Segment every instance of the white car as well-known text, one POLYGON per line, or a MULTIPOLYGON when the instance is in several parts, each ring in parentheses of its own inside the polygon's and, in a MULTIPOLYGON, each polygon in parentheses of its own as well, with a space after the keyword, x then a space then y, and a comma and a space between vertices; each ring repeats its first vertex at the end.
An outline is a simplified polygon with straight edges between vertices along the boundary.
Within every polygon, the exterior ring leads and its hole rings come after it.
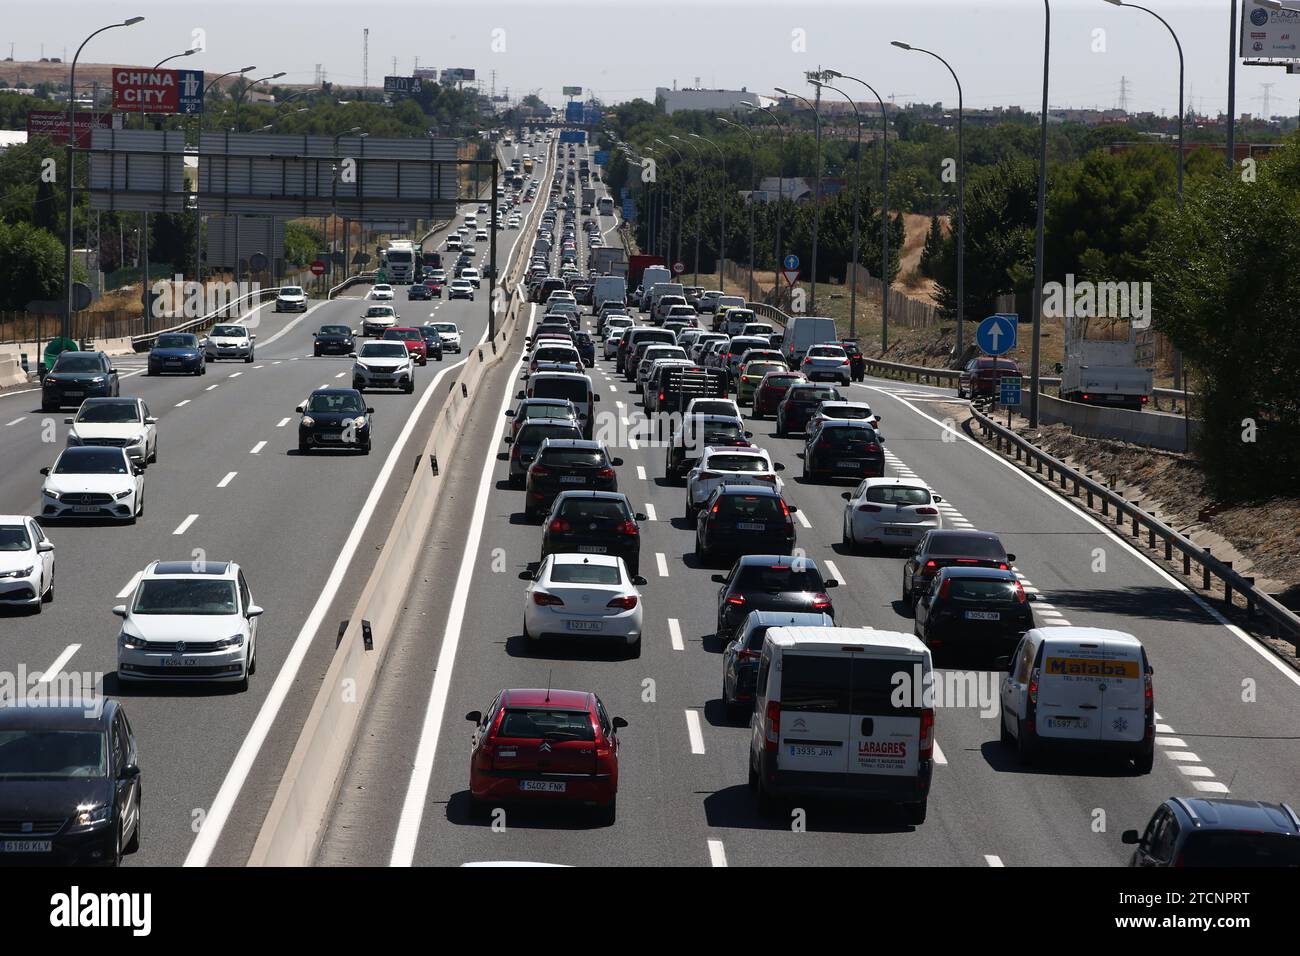
POLYGON ((810 421, 806 430, 809 435, 823 424, 832 421, 866 421, 877 427, 881 420, 880 416, 875 414, 868 403, 845 401, 826 401, 819 405, 817 411, 810 421))
POLYGON ((235 682, 246 691, 249 677, 256 671, 257 623, 264 610, 255 603, 240 567, 228 561, 170 561, 154 561, 143 570, 128 603, 113 607, 113 614, 123 619, 118 639, 118 676, 119 681, 172 680, 235 682))
POLYGON ((287 286, 280 289, 277 294, 274 307, 274 312, 293 311, 306 311, 308 304, 307 297, 303 288, 296 286, 287 286))
POLYGON ((210 362, 220 359, 231 358, 239 358, 250 364, 254 361, 254 342, 257 336, 251 333, 247 327, 236 324, 221 324, 213 327, 204 340, 205 361, 210 362))
POLYGON ((606 359, 616 358, 622 335, 621 327, 617 332, 606 337, 604 344, 604 350, 603 357, 606 359))
POLYGON ((479 228, 476 232, 475 237, 476 241, 488 241, 490 237, 487 229, 483 228, 479 228))
POLYGON ((521 223, 521 217, 516 214, 511 214, 507 220, 507 227, 511 229, 516 229, 520 227, 521 223))
POLYGON ((845 501, 842 526, 842 543, 851 550, 866 546, 913 548, 927 531, 943 529, 942 514, 937 506, 943 499, 915 480, 892 477, 874 477, 864 479, 853 492, 841 493, 845 501))
POLYGON ((54 563, 54 545, 48 539, 37 521, 27 516, 0 515, 0 605, 27 606, 40 613, 43 603, 53 599, 54 563))
POLYGON ((364 343, 359 353, 353 353, 355 361, 352 373, 352 387, 360 392, 368 388, 396 388, 410 395, 414 390, 414 361, 404 341, 378 340, 364 343))
POLYGON ((441 339, 444 351, 460 353, 462 349, 460 331, 455 322, 432 322, 426 324, 434 328, 441 339))
POLYGON ((375 284, 368 294, 367 298, 377 301, 391 301, 394 297, 394 292, 392 286, 388 284, 375 284))
POLYGON ((684 420, 694 415, 714 415, 727 416, 741 421, 742 417, 738 405, 734 399, 712 398, 697 398, 690 401, 683 415, 684 420))
POLYGON ((459 278, 469 283, 476 289, 480 287, 481 283, 481 277, 478 268, 466 267, 460 271, 459 278))
POLYGON ((831 380, 836 381, 845 386, 851 385, 851 364, 846 352, 840 345, 812 345, 807 351, 797 370, 803 372, 810 381, 831 380))
POLYGON ((521 572, 520 578, 530 580, 524 599, 524 637, 530 643, 549 637, 583 637, 609 641, 624 646, 633 658, 640 655, 643 614, 641 595, 637 588, 647 583, 644 577, 630 575, 623 559, 617 556, 601 554, 561 553, 546 555, 535 573, 521 572))
POLYGON ((144 400, 137 398, 90 398, 83 401, 75 417, 66 418, 65 423, 71 426, 67 436, 68 447, 85 446, 119 447, 124 449, 132 463, 144 465, 157 461, 157 418, 152 416, 144 400))
POLYGON ((693 522, 713 490, 720 484, 760 484, 781 491, 785 485, 776 472, 784 470, 784 463, 774 463, 766 450, 752 446, 746 447, 710 447, 703 448, 699 463, 687 473, 687 494, 686 517, 693 522))
POLYGON ((370 306, 361 317, 361 331, 363 336, 381 336, 389 329, 396 325, 399 317, 392 306, 370 306))
POLYGON ((54 519, 71 517, 88 518, 109 518, 132 523, 143 513, 144 465, 133 465, 122 447, 65 447, 53 466, 40 469, 45 477, 42 492, 41 519, 54 519))
POLYGON ((474 286, 471 282, 465 279, 456 279, 447 286, 447 297, 449 301, 454 299, 463 298, 467 298, 472 301, 475 299, 474 286))

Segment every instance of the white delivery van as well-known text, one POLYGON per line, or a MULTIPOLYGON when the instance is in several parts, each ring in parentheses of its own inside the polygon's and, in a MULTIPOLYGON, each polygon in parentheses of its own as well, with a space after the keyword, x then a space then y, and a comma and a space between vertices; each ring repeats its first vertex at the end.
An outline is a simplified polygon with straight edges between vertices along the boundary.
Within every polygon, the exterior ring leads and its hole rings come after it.
POLYGON ((685 303, 683 284, 675 282, 657 282, 649 287, 650 306, 649 310, 653 318, 658 309, 660 301, 665 295, 673 295, 682 297, 685 303))
POLYGON ((642 301, 638 304, 641 311, 648 311, 650 291, 657 283, 672 283, 672 274, 666 266, 658 265, 652 265, 645 268, 642 275, 641 287, 644 291, 642 301))
POLYGON ((896 802, 904 806, 907 822, 916 826, 925 821, 933 765, 934 717, 933 697, 925 693, 933 677, 929 649, 912 634, 861 627, 773 627, 765 635, 757 676, 749 758, 749 784, 765 811, 775 800, 787 797, 820 796, 896 802))
POLYGON ((622 276, 611 275, 598 277, 593 281, 591 299, 593 315, 597 312, 604 302, 611 301, 623 304, 626 299, 626 279, 622 276))
POLYGON ((836 344, 839 340, 834 319, 825 317, 796 316, 791 319, 784 332, 781 344, 781 348, 791 368, 798 368, 810 346, 822 344, 836 344))
POLYGON ((1138 773, 1149 773, 1153 766, 1155 727, 1152 679, 1153 671, 1141 642, 1131 634, 1107 629, 1072 626, 1034 628, 1026 632, 1012 657, 998 662, 1009 669, 1000 689, 1002 743, 1016 748, 1025 762, 1047 750, 1070 749, 1108 753, 1133 760, 1138 773))

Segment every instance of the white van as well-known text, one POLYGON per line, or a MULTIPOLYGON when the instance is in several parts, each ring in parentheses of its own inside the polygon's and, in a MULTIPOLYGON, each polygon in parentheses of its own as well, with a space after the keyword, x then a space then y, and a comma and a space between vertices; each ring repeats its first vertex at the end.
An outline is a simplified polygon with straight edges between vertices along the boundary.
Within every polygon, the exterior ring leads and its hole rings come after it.
POLYGON ((798 368, 810 346, 822 344, 837 344, 839 340, 834 319, 825 317, 796 316, 791 319, 784 332, 781 347, 787 361, 791 368, 798 368))
POLYGON ((1152 679, 1153 671, 1141 642, 1131 634, 1107 629, 1072 626, 1034 628, 1025 633, 1012 657, 998 661, 1009 670, 1000 687, 1002 744, 1015 748, 1026 763, 1040 752, 1057 749, 1073 749, 1115 754, 1133 761, 1138 773, 1150 773, 1154 759, 1155 718, 1152 679))
POLYGON ((614 301, 621 305, 625 303, 627 291, 625 277, 613 275, 598 276, 594 281, 592 287, 591 301, 594 313, 598 311, 601 304, 608 301, 614 301))
POLYGON ((681 283, 673 282, 658 282, 649 287, 650 311, 653 317, 657 312, 660 301, 664 296, 669 295, 681 296, 685 303, 684 288, 681 283))
POLYGON ((766 632, 757 675, 749 761, 749 784, 763 809, 771 808, 774 798, 816 796, 892 801, 903 805, 907 822, 917 826, 925 820, 933 766, 934 701, 924 693, 933 677, 929 649, 912 634, 861 627, 775 627, 766 632))

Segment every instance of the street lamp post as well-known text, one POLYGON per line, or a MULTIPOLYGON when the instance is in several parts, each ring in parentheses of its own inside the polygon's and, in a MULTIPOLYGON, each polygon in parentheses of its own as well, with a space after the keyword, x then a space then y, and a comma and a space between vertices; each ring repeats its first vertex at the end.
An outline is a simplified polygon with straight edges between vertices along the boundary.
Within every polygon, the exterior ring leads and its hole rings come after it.
MULTIPOLYGON (((196 179, 195 197, 195 227, 195 283, 201 283, 202 279, 201 259, 202 228, 202 214, 199 207, 197 185, 196 179)), ((203 92, 202 102, 206 107, 206 99, 208 94, 221 80, 234 75, 243 75, 256 69, 255 65, 219 75, 206 85, 203 92)), ((204 111, 199 112, 199 139, 201 139, 204 121, 204 111)), ((200 143, 196 143, 196 154, 200 143)))
MULTIPOLYGON (((672 210, 677 220, 677 257, 681 258, 683 245, 682 234, 684 221, 685 189, 685 183, 677 184, 675 175, 671 201, 672 210)), ((679 150, 660 139, 655 138, 654 142, 672 151, 679 164, 684 161, 679 150)), ((672 256, 671 223, 670 219, 668 239, 668 250, 669 254, 666 258, 670 260, 670 265, 673 260, 672 256)), ((683 168, 679 165, 678 169, 683 168)))
POLYGON ((727 184, 727 174, 725 166, 725 156, 719 147, 707 138, 695 133, 689 133, 691 137, 698 139, 712 147, 718 153, 723 182, 723 190, 719 197, 721 208, 720 240, 719 249, 719 290, 725 291, 725 283, 724 270, 726 258, 726 208, 729 191, 727 184))
MULTIPOLYGON (((65 287, 65 310, 62 323, 61 334, 65 339, 71 337, 73 304, 73 243, 74 202, 75 94, 75 78, 76 64, 83 49, 91 39, 101 33, 114 28, 130 26, 142 21, 145 17, 137 16, 99 28, 84 39, 78 48, 71 63, 69 85, 67 142, 66 151, 68 181, 66 185, 66 236, 64 269, 65 287)), ((38 353, 38 364, 42 360, 38 353)))
POLYGON ((964 246, 965 224, 964 208, 965 186, 963 129, 964 121, 963 92, 959 78, 947 60, 930 50, 912 46, 900 41, 893 41, 892 45, 906 50, 924 53, 941 62, 948 70, 955 82, 958 94, 958 154, 957 158, 958 188, 957 265, 957 306, 956 349, 959 362, 964 355, 964 319, 965 299, 964 276, 964 246))
MULTIPOLYGON (((695 245, 693 259, 693 284, 698 285, 698 274, 702 217, 702 208, 703 192, 697 181, 695 190, 696 200, 696 207, 695 220, 696 228, 695 245)), ((695 152, 697 160, 703 166, 702 152, 696 145, 674 134, 670 134, 670 138, 690 147, 695 152)))
POLYGON ((782 296, 780 286, 780 271, 782 263, 782 239, 784 187, 785 139, 785 126, 770 109, 745 102, 743 104, 750 112, 761 112, 769 116, 777 125, 780 135, 778 171, 778 192, 775 240, 775 256, 773 280, 773 288, 777 304, 781 303, 782 296))
POLYGON ((793 97, 803 102, 813 112, 815 124, 816 158, 815 162, 814 213, 811 264, 811 284, 809 310, 816 313, 816 298, 818 243, 821 203, 821 152, 820 113, 813 103, 801 95, 792 93, 779 87, 775 87, 776 92, 793 97))
POLYGON ((719 121, 726 126, 739 130, 746 135, 750 142, 751 150, 751 193, 749 201, 749 280, 748 299, 752 301, 755 297, 755 211, 754 207, 756 202, 754 194, 757 190, 757 171, 756 166, 757 140, 748 129, 723 117, 719 117, 719 121))
POLYGON ((1039 421, 1040 360, 1040 339, 1041 333, 1046 189, 1050 32, 1050 0, 1043 0, 1045 9, 1042 110, 1041 114, 1035 250, 1035 281, 1034 294, 1031 361, 1030 428, 1037 429, 1039 421))
MULTIPOLYGON (((362 132, 362 128, 358 126, 336 134, 333 138, 332 154, 334 159, 332 166, 331 187, 331 205, 332 203, 328 260, 330 281, 334 279, 334 259, 337 242, 337 189, 339 158, 338 153, 339 141, 341 137, 348 135, 367 135, 362 132)), ((415 264, 413 261, 412 267, 414 275, 415 264)))
POLYGON ((243 98, 251 88, 263 82, 280 78, 287 74, 283 71, 281 71, 254 81, 246 85, 239 91, 235 100, 234 125, 234 131, 239 132, 239 111, 243 98))
MULTIPOLYGON (((856 162, 854 184, 852 262, 850 297, 850 322, 849 339, 856 339, 856 296, 860 241, 860 202, 862 143, 862 122, 860 112, 852 98, 838 88, 817 80, 811 80, 815 86, 833 90, 846 98, 854 112, 857 125, 856 162)), ((886 277, 882 276, 882 281, 887 281, 886 277)))

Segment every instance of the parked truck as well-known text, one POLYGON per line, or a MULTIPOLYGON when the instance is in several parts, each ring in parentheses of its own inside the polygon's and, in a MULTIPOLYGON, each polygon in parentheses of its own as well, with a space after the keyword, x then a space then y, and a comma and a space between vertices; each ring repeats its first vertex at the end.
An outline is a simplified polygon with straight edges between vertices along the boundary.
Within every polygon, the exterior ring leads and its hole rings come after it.
POLYGON ((1114 340, 1086 339, 1086 323, 1068 316, 1065 321, 1065 359, 1060 388, 1060 398, 1085 404, 1141 410, 1150 400, 1153 389, 1153 369, 1137 366, 1136 331, 1130 327, 1128 339, 1114 340))

